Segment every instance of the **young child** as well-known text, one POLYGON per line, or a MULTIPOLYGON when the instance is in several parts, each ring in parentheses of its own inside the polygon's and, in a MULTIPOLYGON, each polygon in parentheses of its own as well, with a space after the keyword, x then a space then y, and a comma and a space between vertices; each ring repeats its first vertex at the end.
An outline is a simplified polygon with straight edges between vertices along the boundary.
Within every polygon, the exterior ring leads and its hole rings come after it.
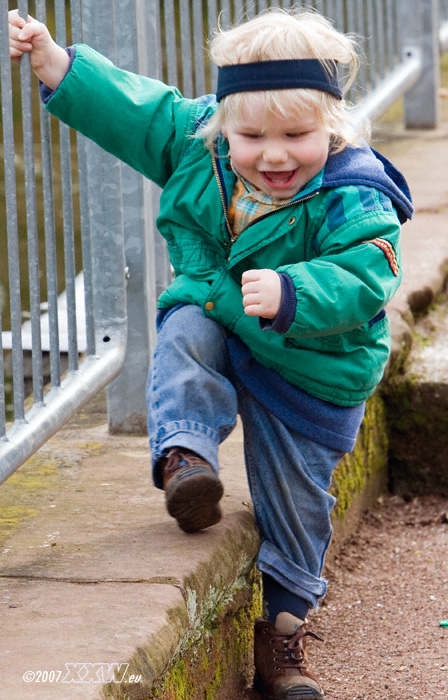
POLYGON ((158 227, 167 242, 176 278, 159 299, 158 339, 148 381, 148 421, 155 485, 165 490, 168 511, 186 533, 200 530, 219 522, 222 487, 218 474, 218 445, 232 432, 238 412, 243 422, 245 460, 261 542, 258 563, 263 579, 266 619, 255 622, 255 662, 260 686, 271 699, 323 698, 323 690, 307 659, 307 614, 327 592, 321 569, 332 532, 330 515, 335 499, 328 492, 333 470, 345 452, 352 451, 367 399, 382 377, 390 345, 389 323, 384 310, 400 283, 399 225, 413 214, 407 184, 390 163, 370 149, 354 126, 343 95, 357 70, 355 44, 315 12, 294 15, 278 10, 266 12, 238 27, 218 33, 211 44, 211 56, 219 67, 217 95, 191 100, 161 82, 124 72, 83 44, 64 50, 54 43, 45 27, 30 18, 27 24, 14 12, 10 13, 11 57, 17 61, 23 52, 31 52, 31 64, 42 83, 42 96, 51 112, 163 187, 158 227))

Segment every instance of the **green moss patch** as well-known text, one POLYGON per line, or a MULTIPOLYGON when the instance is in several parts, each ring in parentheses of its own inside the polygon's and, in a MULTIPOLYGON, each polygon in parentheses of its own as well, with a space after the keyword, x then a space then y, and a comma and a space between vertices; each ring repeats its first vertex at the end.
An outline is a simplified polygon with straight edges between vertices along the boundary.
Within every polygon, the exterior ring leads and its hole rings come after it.
MULTIPOLYGON (((43 507, 51 505, 63 479, 71 476, 80 464, 82 459, 80 454, 68 449, 43 449, 33 456, 2 484, 0 490, 0 543, 6 539, 24 523, 38 514, 43 507)), ((93 449, 101 449, 98 445, 93 449)))
POLYGON ((331 493, 338 499, 334 511, 334 517, 342 520, 350 508, 354 499, 362 494, 372 477, 380 471, 387 469, 388 449, 388 441, 385 409, 383 399, 377 391, 367 402, 365 417, 353 453, 345 455, 334 472, 331 493))

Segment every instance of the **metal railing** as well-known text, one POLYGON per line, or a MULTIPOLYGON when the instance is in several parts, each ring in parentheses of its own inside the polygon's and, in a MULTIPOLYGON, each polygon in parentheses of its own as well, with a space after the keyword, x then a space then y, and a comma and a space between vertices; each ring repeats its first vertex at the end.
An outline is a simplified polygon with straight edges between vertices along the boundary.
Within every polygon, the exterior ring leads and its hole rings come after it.
MULTIPOLYGON (((0 470, 0 482, 6 478, 52 435, 79 406, 107 385, 110 431, 143 431, 146 423, 144 384, 154 338, 155 300, 171 276, 165 248, 154 227, 159 191, 150 182, 65 127, 53 122, 35 97, 36 81, 31 78, 27 57, 12 72, 7 45, 7 0, 0 0, 0 48, 4 170, 4 210, 0 233, 0 331, 0 470), (23 379, 28 352, 31 358, 32 397, 28 398, 23 379), (9 395, 4 363, 12 366, 12 399, 9 395), (81 304, 77 288, 81 268, 84 282, 81 304), (23 323, 25 311, 30 317, 28 327, 23 323), (64 304, 59 293, 65 289, 64 304)), ((52 26, 61 45, 82 41, 101 51, 121 67, 175 84, 189 97, 214 91, 216 75, 203 49, 218 21, 225 27, 272 6, 314 8, 334 20, 338 29, 358 35, 365 56, 357 85, 349 97, 357 104, 357 118, 378 119, 396 99, 404 95, 406 125, 430 129, 438 124, 439 53, 448 49, 448 0, 316 0, 309 2, 248 0, 18 0, 21 15, 29 13, 52 26)))
MULTIPOLYGON (((8 257, 8 288, 13 392, 12 396, 14 420, 11 426, 6 423, 7 411, 2 350, 0 409, 0 481, 4 480, 65 422, 76 409, 114 378, 123 365, 126 346, 125 268, 123 241, 122 207, 116 196, 116 188, 121 188, 121 169, 114 159, 80 138, 74 143, 68 128, 60 123, 55 129, 46 110, 33 106, 29 57, 22 59, 20 69, 22 137, 15 123, 18 96, 13 88, 7 25, 8 2, 2 0, 0 30, 1 82, 5 193, 4 227, 1 231, 3 256, 8 257), (85 295, 86 342, 85 357, 80 363, 78 343, 76 285, 76 248, 81 248, 85 295), (22 330, 23 308, 29 311, 31 319, 32 395, 29 411, 24 389, 24 360, 22 330), (58 282, 62 267, 63 273, 62 287, 66 292, 68 373, 62 378, 60 359, 61 345, 58 300, 58 282), (41 319, 42 274, 45 274, 49 332, 50 384, 46 392, 43 364, 41 319), (28 278, 29 296, 23 300, 23 276, 28 278), (79 225, 75 233, 74 205, 77 204, 79 225), (42 205, 38 210, 37 184, 39 180, 42 205), (40 142, 39 165, 35 159, 36 144, 40 142), (56 261, 61 248, 63 257, 58 268, 56 261), (75 149, 78 167, 75 175, 74 163, 75 149)), ((54 16, 56 40, 63 45, 68 44, 66 3, 55 1, 54 16)), ((25 0, 18 0, 19 12, 26 17, 30 9, 38 20, 46 22, 46 2, 37 0, 32 5, 25 0)), ((73 0, 70 4, 71 41, 81 38, 81 2, 73 0)))

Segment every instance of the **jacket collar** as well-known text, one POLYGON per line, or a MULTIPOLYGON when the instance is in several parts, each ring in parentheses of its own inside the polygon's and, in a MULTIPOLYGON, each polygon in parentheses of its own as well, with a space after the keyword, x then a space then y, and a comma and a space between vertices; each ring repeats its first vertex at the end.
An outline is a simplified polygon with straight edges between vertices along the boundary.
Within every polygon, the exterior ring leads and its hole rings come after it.
POLYGON ((369 146, 365 142, 359 147, 347 146, 341 153, 330 155, 326 163, 322 186, 327 187, 335 187, 351 185, 362 185, 376 188, 391 198, 396 209, 400 222, 403 223, 412 217, 414 210, 408 185, 404 177, 389 160, 369 146))

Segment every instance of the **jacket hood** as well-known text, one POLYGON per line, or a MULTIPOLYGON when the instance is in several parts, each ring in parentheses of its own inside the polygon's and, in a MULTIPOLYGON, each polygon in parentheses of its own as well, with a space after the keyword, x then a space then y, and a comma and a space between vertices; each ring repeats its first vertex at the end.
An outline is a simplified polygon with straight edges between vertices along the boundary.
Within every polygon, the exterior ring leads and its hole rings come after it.
POLYGON ((359 147, 347 146, 342 152, 329 156, 325 168, 322 186, 329 187, 338 187, 346 185, 362 185, 376 188, 388 196, 392 200, 401 224, 412 218, 414 210, 408 185, 404 177, 387 158, 373 149, 365 142, 359 147))

